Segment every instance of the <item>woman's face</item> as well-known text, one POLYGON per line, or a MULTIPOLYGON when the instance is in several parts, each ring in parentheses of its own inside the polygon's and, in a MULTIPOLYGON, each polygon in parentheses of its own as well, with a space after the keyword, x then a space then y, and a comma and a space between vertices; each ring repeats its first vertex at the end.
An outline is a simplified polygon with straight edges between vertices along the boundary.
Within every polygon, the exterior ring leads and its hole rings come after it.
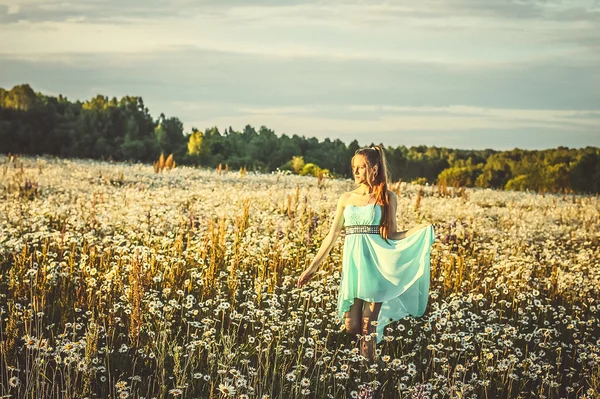
POLYGON ((368 184, 369 178, 373 171, 368 170, 368 166, 366 158, 364 155, 359 154, 354 156, 352 160, 352 169, 354 178, 356 184, 368 184))

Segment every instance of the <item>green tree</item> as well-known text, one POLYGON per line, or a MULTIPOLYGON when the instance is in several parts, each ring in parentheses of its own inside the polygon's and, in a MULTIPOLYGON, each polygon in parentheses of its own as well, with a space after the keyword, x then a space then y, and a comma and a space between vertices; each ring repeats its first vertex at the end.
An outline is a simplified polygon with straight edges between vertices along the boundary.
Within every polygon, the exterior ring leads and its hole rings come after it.
POLYGON ((201 164, 201 157, 203 146, 203 133, 194 128, 188 138, 188 142, 187 146, 188 150, 187 154, 189 159, 196 164, 201 164))
POLYGON ((194 130, 190 135, 188 139, 188 154, 194 156, 198 156, 201 154, 203 138, 203 133, 197 130, 194 130))
MULTIPOLYGON (((192 163, 215 167, 220 163, 227 163, 232 168, 246 167, 251 170, 268 172, 280 167, 310 175, 329 170, 334 176, 351 177, 350 159, 361 145, 355 139, 347 146, 340 140, 325 139, 321 141, 314 137, 279 135, 263 125, 257 130, 247 124, 240 133, 230 127, 221 133, 217 127, 209 128, 202 133, 195 129, 189 134, 184 134, 182 121, 175 117, 167 117, 163 114, 156 120, 151 116, 141 97, 125 96, 119 99, 99 94, 84 102, 72 102, 63 96, 53 97, 34 92, 28 84, 22 84, 7 90, 0 88, 0 152, 31 154, 48 154, 66 157, 93 158, 152 162, 162 153, 173 153, 178 163, 192 163)), ((574 149, 563 147, 541 151, 527 151, 516 148, 509 151, 449 149, 442 147, 420 145, 408 148, 404 146, 386 148, 391 181, 412 181, 419 180, 471 186, 557 192, 572 190, 579 193, 600 193, 600 149, 593 147, 574 149)))
POLYGON ((183 133, 183 124, 178 118, 174 117, 166 118, 164 114, 161 113, 155 129, 155 136, 161 151, 165 154, 174 154, 175 158, 178 159, 183 158, 186 152, 186 145, 187 147, 186 139, 183 133))
POLYGON ((474 183, 481 172, 483 165, 481 164, 473 166, 470 163, 465 166, 456 166, 445 169, 440 173, 437 179, 439 184, 442 184, 448 186, 464 186, 471 187, 474 183))
POLYGON ((293 170, 296 174, 300 174, 301 171, 303 171, 305 164, 304 160, 302 156, 295 156, 292 158, 291 165, 293 170))
POLYGON ((530 180, 530 176, 528 175, 518 175, 508 181, 505 187, 506 190, 512 190, 523 191, 528 189, 533 185, 531 181, 530 180))

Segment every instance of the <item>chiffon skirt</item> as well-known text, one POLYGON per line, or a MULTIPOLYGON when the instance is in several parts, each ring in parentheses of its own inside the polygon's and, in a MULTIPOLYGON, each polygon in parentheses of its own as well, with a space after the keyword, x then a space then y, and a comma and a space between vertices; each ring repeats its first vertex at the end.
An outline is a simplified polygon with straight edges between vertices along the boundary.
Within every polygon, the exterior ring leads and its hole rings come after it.
POLYGON ((377 342, 382 341, 385 327, 391 322, 402 319, 408 315, 418 317, 424 314, 428 300, 430 281, 430 248, 435 239, 434 226, 427 226, 401 240, 388 240, 389 244, 378 234, 347 234, 344 243, 342 272, 338 295, 338 316, 342 320, 356 297, 365 301, 382 303, 377 326, 377 342))

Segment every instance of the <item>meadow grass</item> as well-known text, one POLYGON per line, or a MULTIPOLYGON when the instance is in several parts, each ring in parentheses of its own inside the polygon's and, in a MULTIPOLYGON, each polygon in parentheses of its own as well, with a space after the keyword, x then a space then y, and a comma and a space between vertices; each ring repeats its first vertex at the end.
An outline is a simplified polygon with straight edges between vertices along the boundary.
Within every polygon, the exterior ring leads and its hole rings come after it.
POLYGON ((594 398, 600 388, 600 248, 600 202, 597 196, 568 196, 415 186, 404 183, 391 185, 399 195, 398 226, 405 229, 422 222, 433 222, 437 237, 431 253, 431 289, 427 311, 421 319, 410 317, 390 325, 378 350, 378 360, 364 371, 358 349, 336 319, 336 294, 340 276, 343 239, 339 240, 323 267, 303 290, 295 289, 296 279, 311 260, 328 231, 339 194, 353 188, 352 181, 313 178, 276 173, 269 175, 179 167, 156 174, 152 165, 133 165, 37 158, 0 159, 0 396, 16 398, 246 398, 355 398, 368 387, 383 398, 594 398))

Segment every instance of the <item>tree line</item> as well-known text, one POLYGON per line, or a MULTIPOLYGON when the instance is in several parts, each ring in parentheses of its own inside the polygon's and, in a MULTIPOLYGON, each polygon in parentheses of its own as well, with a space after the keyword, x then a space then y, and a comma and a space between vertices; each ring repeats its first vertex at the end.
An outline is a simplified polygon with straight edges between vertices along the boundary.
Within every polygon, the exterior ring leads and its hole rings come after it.
MULTIPOLYGON (((289 170, 295 173, 316 175, 326 173, 332 176, 351 177, 350 158, 360 146, 356 139, 347 145, 339 139, 320 141, 314 137, 279 135, 265 126, 256 129, 248 124, 242 131, 236 131, 229 127, 221 131, 215 126, 202 131, 192 127, 192 132, 184 132, 183 123, 176 117, 168 117, 161 113, 157 119, 153 118, 141 97, 127 96, 117 99, 99 95, 89 100, 72 102, 62 95, 55 97, 37 93, 26 83, 7 90, 0 88, 0 153, 36 155, 44 154, 67 158, 86 158, 106 160, 153 162, 163 154, 172 154, 178 165, 194 165, 215 168, 219 165, 233 169, 243 168, 263 172, 270 172, 278 169, 289 170)), ((386 147, 391 179, 444 185, 550 192, 600 193, 600 149, 596 147, 573 149, 563 147, 537 151, 516 149, 509 151, 453 149, 423 146, 410 146, 386 147)))

